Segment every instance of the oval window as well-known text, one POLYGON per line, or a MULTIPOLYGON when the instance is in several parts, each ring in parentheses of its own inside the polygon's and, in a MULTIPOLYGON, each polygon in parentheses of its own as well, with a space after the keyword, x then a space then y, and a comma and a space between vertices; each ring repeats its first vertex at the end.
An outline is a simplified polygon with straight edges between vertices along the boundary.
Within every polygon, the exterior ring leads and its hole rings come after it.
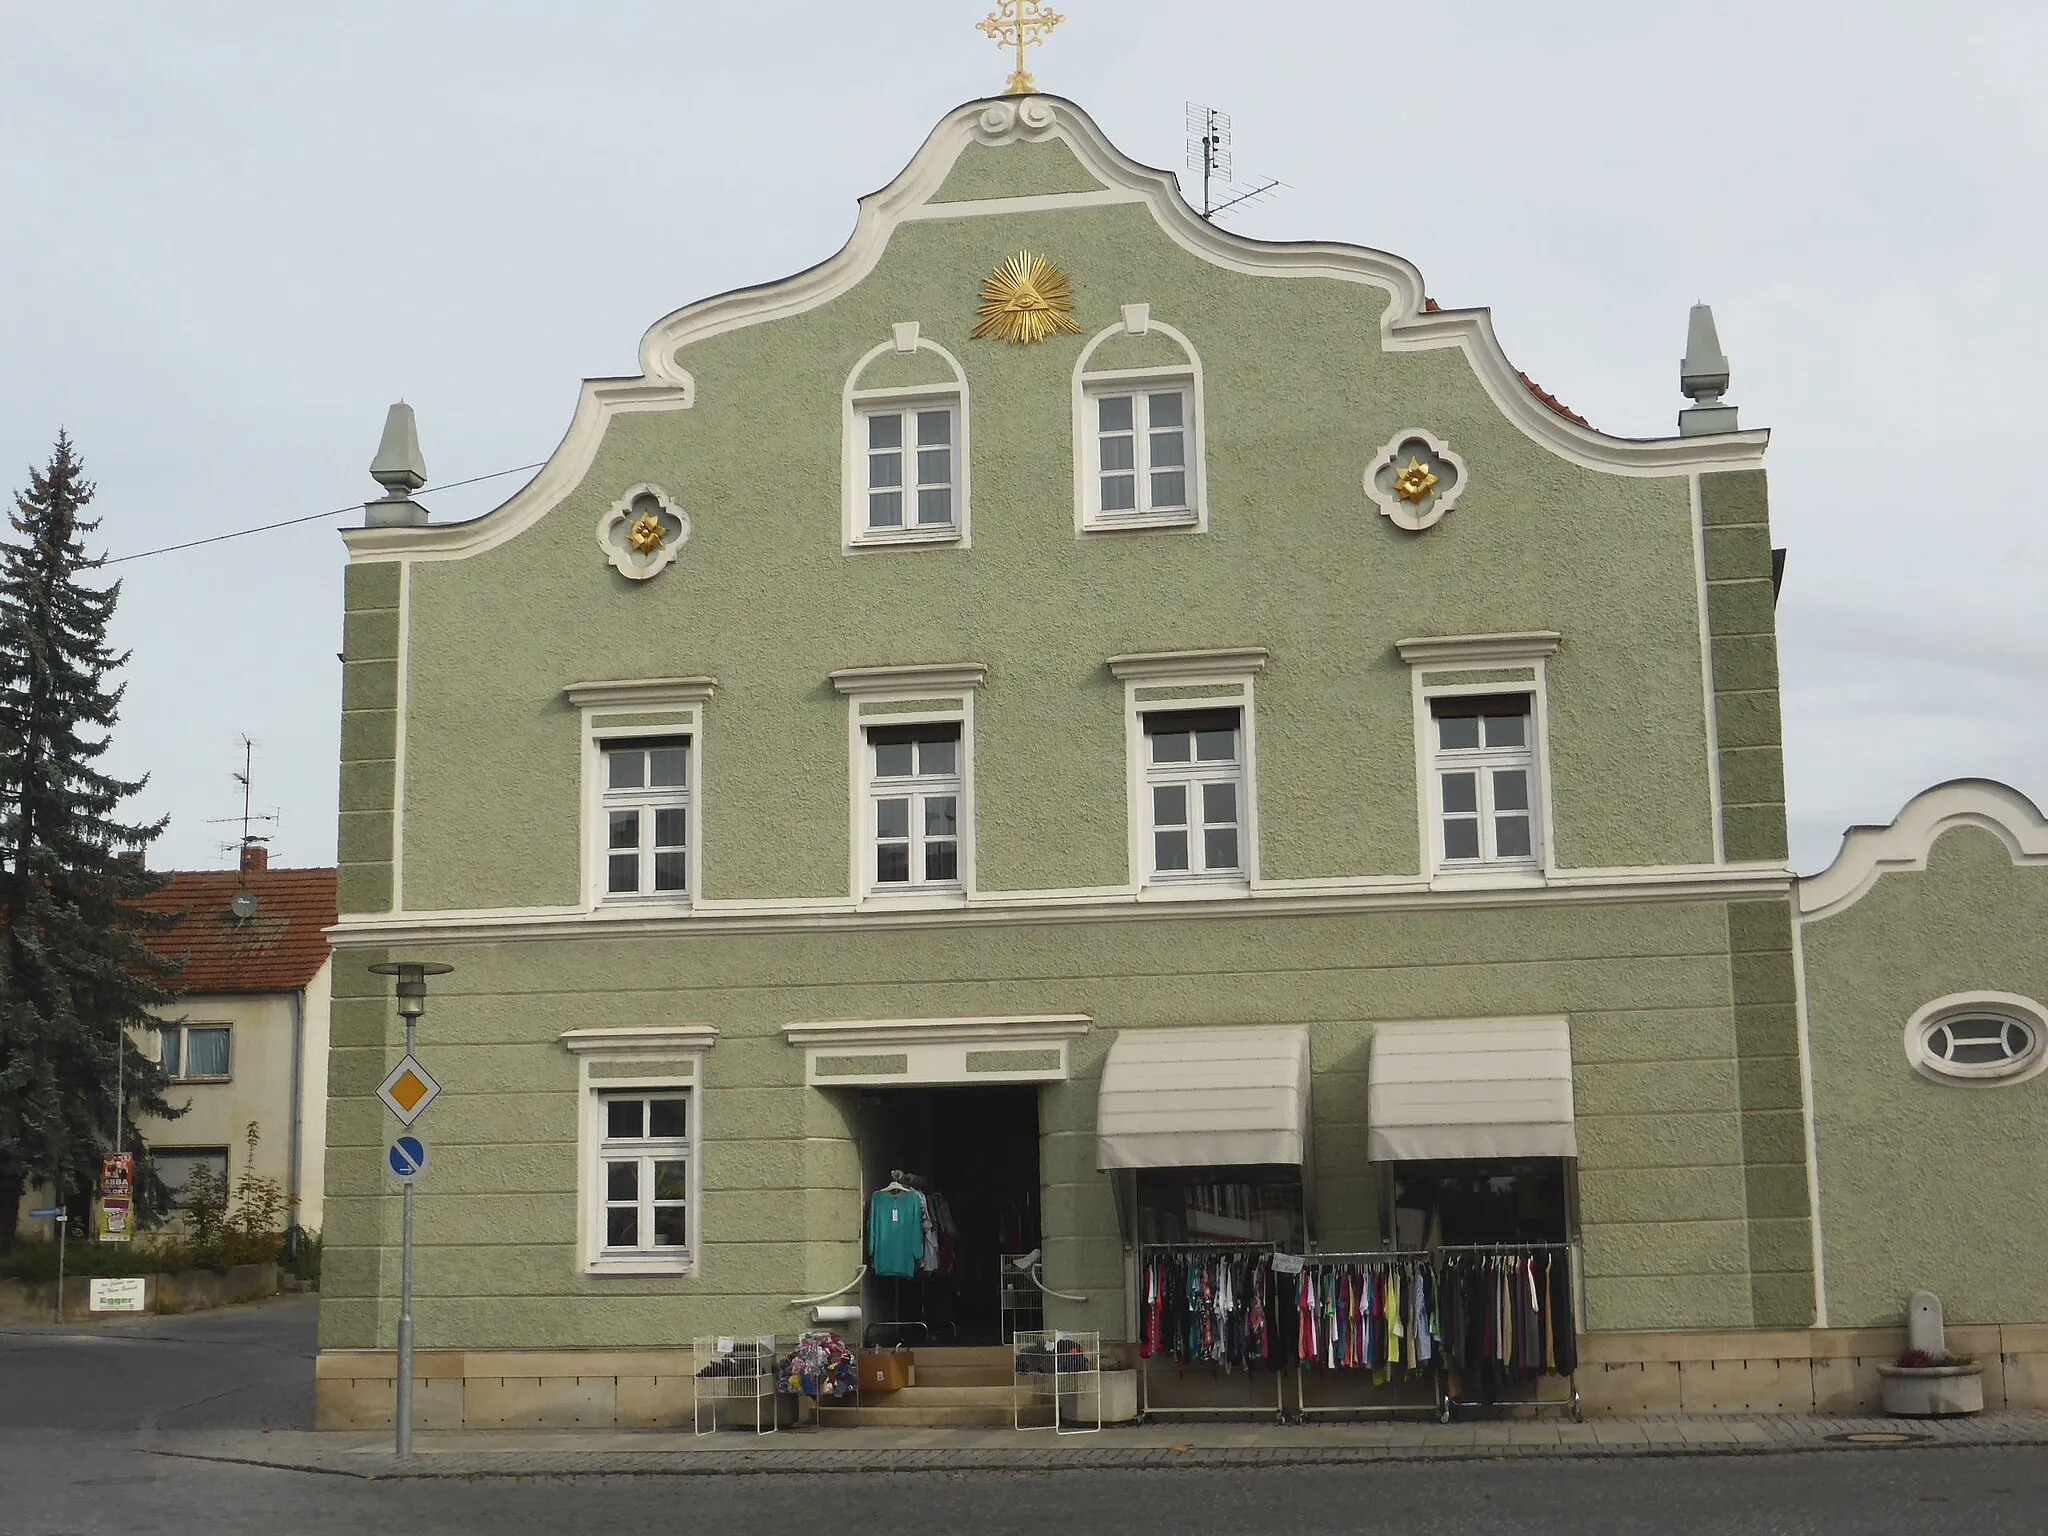
POLYGON ((1983 1081, 2031 1075, 2042 1067, 2045 1036, 2041 1021, 2015 1011, 1985 1008, 1981 1003, 1930 1007, 1916 1019, 1908 1037, 1909 1053, 1922 1073, 1940 1078, 1983 1081))

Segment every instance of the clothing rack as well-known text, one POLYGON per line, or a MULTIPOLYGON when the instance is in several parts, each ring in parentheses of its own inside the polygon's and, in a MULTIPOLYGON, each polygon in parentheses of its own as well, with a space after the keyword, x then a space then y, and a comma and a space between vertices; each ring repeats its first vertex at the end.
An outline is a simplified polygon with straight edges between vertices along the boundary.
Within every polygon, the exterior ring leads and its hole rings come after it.
MULTIPOLYGON (((1440 1267, 1444 1269, 1443 1260, 1453 1255, 1507 1255, 1524 1256, 1548 1253, 1561 1255, 1566 1266, 1572 1303, 1569 1325, 1576 1339, 1582 1287, 1576 1242, 1528 1242, 1510 1243, 1446 1245, 1436 1251, 1440 1267)), ((1570 1386, 1568 1399, 1524 1398, 1520 1399, 1457 1397, 1449 1392, 1449 1370, 1453 1360, 1447 1338, 1444 1374, 1443 1418, 1447 1423, 1453 1411, 1460 1408, 1519 1407, 1534 1409, 1568 1409, 1574 1421, 1583 1423, 1584 1417, 1580 1393, 1576 1381, 1576 1344, 1574 1350, 1574 1369, 1570 1372, 1544 1373, 1561 1375, 1570 1386)), ((1468 1393, 1473 1384, 1460 1381, 1468 1393)))
MULTIPOLYGON (((1239 1415, 1248 1411, 1264 1412, 1263 1404, 1251 1401, 1240 1405, 1208 1406, 1162 1406, 1153 1404, 1150 1397, 1151 1368, 1158 1357, 1139 1355, 1139 1422, 1155 1416, 1239 1415)), ((1138 1246, 1139 1270, 1142 1277, 1148 1256, 1173 1253, 1247 1256, 1264 1254, 1270 1262, 1280 1249, 1275 1242, 1212 1241, 1195 1243, 1149 1243, 1138 1246)), ((1275 1395, 1273 1409, 1279 1422, 1285 1423, 1284 1372, 1276 1366, 1272 1367, 1275 1395)), ((1183 1376, 1191 1365, 1187 1362, 1176 1362, 1176 1370, 1183 1376)), ((1245 1375, 1248 1386, 1252 1383, 1254 1368, 1247 1366, 1245 1375)), ((1142 1316, 1143 1298, 1139 1295, 1139 1308, 1142 1316)), ((1213 1376, 1217 1367, 1208 1367, 1213 1376)))
MULTIPOLYGON (((1313 1415, 1386 1415, 1431 1413, 1441 1422, 1449 1420, 1448 1379, 1444 1355, 1439 1351, 1433 1363, 1431 1400, 1427 1403, 1399 1403, 1348 1405, 1311 1405, 1307 1389, 1309 1367, 1320 1363, 1297 1359, 1297 1418, 1305 1419, 1313 1415)), ((1434 1258, 1427 1249, 1333 1252, 1314 1252, 1301 1256, 1304 1271, 1321 1266, 1342 1267, 1380 1262, 1417 1261, 1434 1269, 1434 1258)))

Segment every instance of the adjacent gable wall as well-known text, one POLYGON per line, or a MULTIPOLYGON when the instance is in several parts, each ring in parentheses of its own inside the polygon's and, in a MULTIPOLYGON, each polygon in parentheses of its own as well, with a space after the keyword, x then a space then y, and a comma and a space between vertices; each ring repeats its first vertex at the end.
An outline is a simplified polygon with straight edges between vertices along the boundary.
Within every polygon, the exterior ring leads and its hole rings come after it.
POLYGON ((1911 1290, 1934 1290, 1950 1323, 2048 1323, 2048 1224, 2042 1221, 2041 1147, 2048 1144, 2048 1076, 1985 1086, 1937 1082, 1915 1071, 1905 1052, 1905 1026, 1921 1006, 1953 994, 1988 990, 2048 1002, 2048 824, 2022 795, 1986 781, 1960 781, 1917 796, 1891 828, 1855 830, 1833 868, 1803 883, 1801 932, 1812 1060, 1828 1317, 1835 1327, 1899 1325, 1911 1290))

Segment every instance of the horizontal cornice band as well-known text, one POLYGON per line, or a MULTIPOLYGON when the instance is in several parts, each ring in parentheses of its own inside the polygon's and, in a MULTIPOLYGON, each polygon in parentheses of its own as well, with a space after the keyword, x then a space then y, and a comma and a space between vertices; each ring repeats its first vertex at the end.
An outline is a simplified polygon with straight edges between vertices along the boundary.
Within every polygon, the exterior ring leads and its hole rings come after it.
POLYGON ((1056 925, 1412 912, 1450 912, 1555 905, 1591 906, 1761 899, 1787 896, 1794 880, 1787 867, 1757 864, 1680 870, 1648 876, 1567 875, 1540 886, 1433 889, 1419 882, 1351 889, 1268 887, 1212 899, 1143 899, 1124 889, 1051 895, 1031 893, 1007 900, 983 895, 972 906, 919 910, 861 910, 849 901, 764 905, 753 909, 702 902, 685 913, 654 915, 564 908, 350 915, 325 932, 337 949, 581 939, 668 939, 689 935, 946 930, 1009 925, 1056 925))

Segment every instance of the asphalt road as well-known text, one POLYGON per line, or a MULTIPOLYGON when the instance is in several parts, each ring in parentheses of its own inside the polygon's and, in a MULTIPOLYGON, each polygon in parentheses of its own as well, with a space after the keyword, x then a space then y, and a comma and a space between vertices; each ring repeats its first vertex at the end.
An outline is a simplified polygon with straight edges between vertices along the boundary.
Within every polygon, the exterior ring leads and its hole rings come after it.
POLYGON ((89 1328, 0 1328, 0 1532, 8 1536, 135 1536, 218 1536, 384 1532, 518 1536, 645 1528, 852 1533, 944 1530, 1072 1536, 1317 1536, 1321 1532, 1400 1531, 1404 1536, 1742 1532, 1746 1536, 1886 1536, 1964 1530, 1985 1536, 2048 1531, 2048 1449, 1864 1450, 1817 1454, 1399 1464, 1343 1468, 645 1477, 375 1481, 191 1460, 149 1450, 160 1431, 309 1427, 314 1308, 288 1301, 186 1318, 122 1320, 89 1328))

